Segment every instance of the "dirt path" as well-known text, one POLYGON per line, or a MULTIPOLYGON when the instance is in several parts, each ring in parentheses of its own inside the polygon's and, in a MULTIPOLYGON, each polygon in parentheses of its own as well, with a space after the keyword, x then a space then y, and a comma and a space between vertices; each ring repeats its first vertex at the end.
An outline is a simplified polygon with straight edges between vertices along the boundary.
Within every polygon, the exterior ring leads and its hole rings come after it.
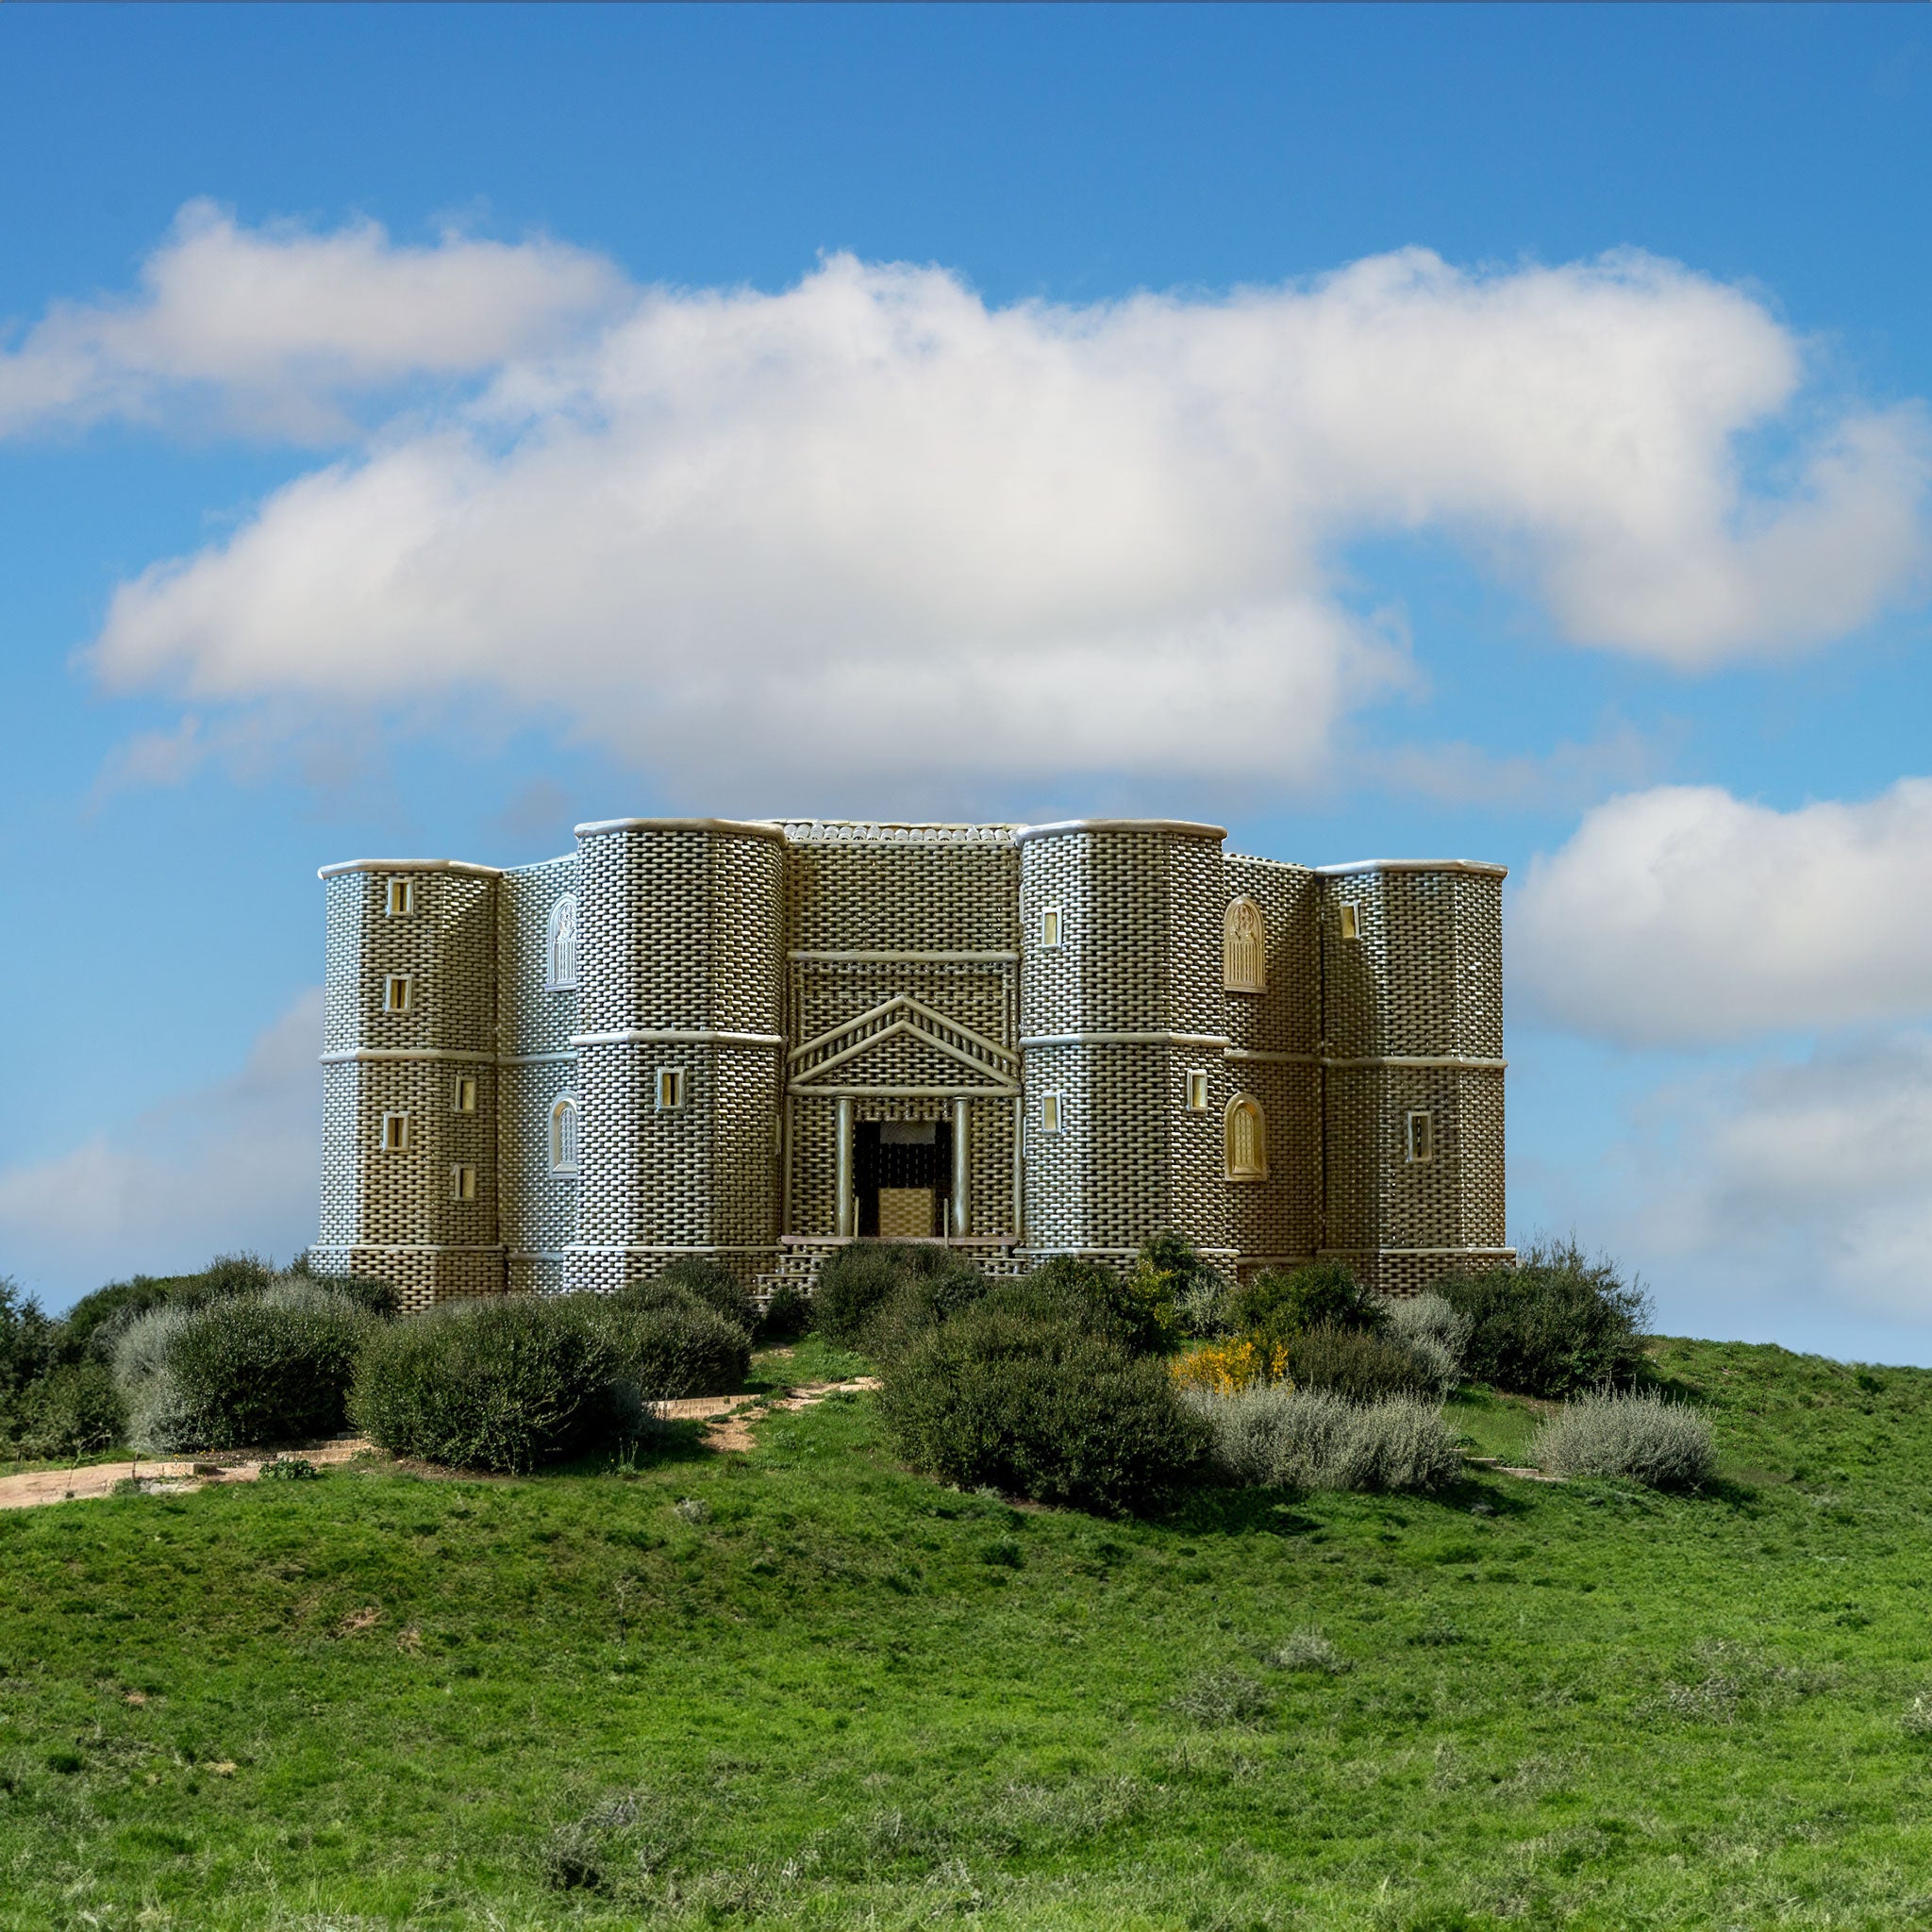
MULTIPOLYGON (((120 1483, 134 1478, 150 1493, 189 1493, 209 1485, 258 1480, 265 1464, 277 1458, 267 1452, 213 1453, 195 1459, 140 1459, 25 1473, 0 1478, 0 1510, 109 1496, 120 1483)), ((766 1413, 807 1409, 832 1395, 875 1391, 880 1385, 876 1377, 859 1377, 841 1382, 803 1384, 779 1396, 742 1394, 683 1399, 660 1405, 669 1420, 705 1420, 704 1446, 719 1452, 747 1451, 754 1446, 751 1426, 766 1413)), ((285 1453, 320 1466, 343 1464, 360 1455, 379 1453, 368 1439, 345 1436, 317 1446, 285 1453)), ((420 1474, 458 1476, 469 1474, 411 1461, 403 1466, 420 1474)))

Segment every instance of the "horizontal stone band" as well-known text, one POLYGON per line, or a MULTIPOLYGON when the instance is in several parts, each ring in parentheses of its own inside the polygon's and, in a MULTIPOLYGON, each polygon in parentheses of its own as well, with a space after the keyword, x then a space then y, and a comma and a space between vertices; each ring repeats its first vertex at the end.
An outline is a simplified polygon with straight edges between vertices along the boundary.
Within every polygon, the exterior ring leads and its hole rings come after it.
POLYGON ((1161 1031, 1096 1031, 1024 1037, 1018 1042, 1023 1049, 1097 1044, 1138 1044, 1192 1046, 1225 1049, 1228 1043, 1226 1036, 1205 1036, 1161 1031))
POLYGON ((572 1047, 632 1044, 685 1044, 779 1048, 785 1044, 781 1036, 720 1030, 662 1028, 658 1029, 627 1029, 571 1036, 572 1047))

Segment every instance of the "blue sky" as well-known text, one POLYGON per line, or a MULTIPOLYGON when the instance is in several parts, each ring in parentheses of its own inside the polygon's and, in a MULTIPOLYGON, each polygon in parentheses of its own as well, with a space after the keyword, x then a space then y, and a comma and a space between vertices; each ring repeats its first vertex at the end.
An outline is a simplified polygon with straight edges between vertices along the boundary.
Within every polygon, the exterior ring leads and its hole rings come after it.
POLYGON ((1511 1232, 1572 1228, 1644 1273, 1666 1327, 1932 1362, 1932 804, 1925 744, 1932 24, 1923 8, 0 8, 0 996, 19 1021, 0 1099, 0 1265, 56 1305, 135 1267, 162 1272, 241 1243, 287 1255, 313 1231, 321 862, 375 851, 521 860, 563 850, 574 820, 670 808, 1011 815, 1100 808, 1214 816, 1242 848, 1309 860, 1460 853, 1510 864, 1511 1232))

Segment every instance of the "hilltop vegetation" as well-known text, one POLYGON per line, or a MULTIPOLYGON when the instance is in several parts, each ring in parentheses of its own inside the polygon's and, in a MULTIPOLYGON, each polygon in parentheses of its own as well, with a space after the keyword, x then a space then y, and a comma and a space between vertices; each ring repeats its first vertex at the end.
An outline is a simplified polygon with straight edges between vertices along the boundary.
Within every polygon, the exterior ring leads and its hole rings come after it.
MULTIPOLYGON (((974 1923, 1009 1926, 1898 1926, 1932 1914, 1932 1680, 1924 1621, 1932 1474, 1932 1374, 1847 1367, 1767 1348, 1657 1342, 1655 1373, 1713 1421, 1722 1474, 1703 1494, 1657 1493, 1625 1482, 1533 1483, 1478 1468, 1429 1498, 1200 1489, 1154 1517, 1111 1521, 949 1491, 897 1465, 867 1396, 766 1418, 747 1457, 683 1448, 632 1470, 586 1463, 515 1481, 423 1481, 378 1465, 308 1481, 0 1514, 0 1927, 408 1928, 974 1923)), ((1520 1459, 1549 1406, 1475 1390, 1451 1400, 1448 1419, 1484 1453, 1520 1459)), ((754 1381, 841 1377, 862 1364, 816 1340, 755 1365, 754 1381)))

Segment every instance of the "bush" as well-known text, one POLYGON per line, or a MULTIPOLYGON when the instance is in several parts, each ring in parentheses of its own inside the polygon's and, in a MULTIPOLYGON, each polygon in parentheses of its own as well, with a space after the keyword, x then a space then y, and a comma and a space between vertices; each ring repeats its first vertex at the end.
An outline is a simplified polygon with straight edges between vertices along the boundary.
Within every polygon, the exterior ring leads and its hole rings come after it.
MULTIPOLYGON (((279 1278, 269 1262, 252 1254, 220 1256, 199 1274, 168 1277, 134 1276, 128 1281, 109 1285, 84 1297, 69 1311, 64 1324, 68 1356, 75 1360, 88 1354, 104 1362, 113 1362, 121 1338, 139 1318, 163 1305, 196 1307, 213 1301, 258 1293, 279 1278)), ((387 1296, 390 1306, 375 1312, 393 1312, 393 1291, 387 1284, 331 1278, 325 1284, 366 1303, 387 1296)), ((290 1274, 317 1280, 305 1255, 291 1267, 290 1274)))
POLYGON ((1039 1321, 1071 1323, 1115 1342, 1134 1355, 1165 1354, 1177 1339, 1177 1323, 1172 1304, 1165 1301, 1158 1278, 1138 1268, 1127 1278, 1098 1263, 1065 1256, 1051 1258, 1021 1280, 995 1283, 983 1301, 984 1307, 1039 1321))
POLYGON ((441 1306, 425 1316, 370 1332, 350 1394, 349 1412, 357 1426, 390 1452, 461 1467, 519 1474, 586 1448, 617 1428, 617 1354, 600 1327, 568 1298, 508 1297, 441 1306))
POLYGON ((809 1330, 812 1319, 811 1303, 808 1296, 789 1283, 782 1283, 774 1291, 753 1331, 759 1346, 769 1346, 795 1341, 809 1330))
POLYGON ((1177 1387, 1226 1393, 1256 1384, 1278 1381, 1284 1371, 1287 1352, 1281 1344, 1250 1335, 1210 1344, 1182 1357, 1171 1365, 1177 1387))
POLYGON ((1213 1466, 1227 1481, 1243 1486, 1284 1486, 1308 1490, 1384 1491, 1433 1490, 1453 1479, 1460 1466, 1460 1455, 1437 1408, 1408 1396, 1358 1405, 1324 1390, 1257 1385, 1227 1394, 1186 1391, 1181 1399, 1210 1428, 1213 1466))
POLYGON ((833 1249, 821 1263, 812 1297, 813 1324, 818 1332, 840 1347, 862 1347, 870 1325, 901 1286, 913 1277, 934 1274, 948 1258, 942 1246, 864 1240, 833 1249))
POLYGON ((956 1264, 938 1274, 919 1276, 902 1282, 870 1323, 865 1339, 867 1349, 884 1361, 897 1360, 929 1330, 980 1305, 994 1286, 987 1276, 969 1265, 956 1264))
POLYGON ((1352 1332, 1374 1333, 1387 1320, 1387 1303, 1365 1289, 1341 1262, 1322 1260, 1289 1271, 1268 1269, 1228 1291, 1224 1312, 1228 1327, 1237 1332, 1262 1330, 1278 1335, 1323 1326, 1352 1332))
POLYGON ((621 1296, 585 1309, 614 1353, 616 1378, 633 1384, 641 1402, 649 1403, 734 1391, 741 1387, 749 1367, 750 1344, 746 1329, 694 1298, 642 1307, 629 1304, 621 1296))
POLYGON ((349 1274, 338 1274, 318 1273, 306 1253, 296 1257, 280 1280, 308 1281, 344 1296, 379 1320, 392 1320, 399 1313, 399 1301, 394 1285, 384 1279, 349 1274))
POLYGON ((888 1374, 879 1407, 889 1430, 907 1460, 926 1473, 967 1488, 987 1487, 1108 1513, 1140 1507, 1198 1473, 1208 1445, 1208 1430, 1178 1401, 1171 1378, 1159 1363, 1132 1357, 1120 1343, 1069 1322, 1041 1322, 983 1307, 928 1331, 888 1374))
POLYGON ((692 1299, 708 1307, 749 1334, 757 1324, 757 1313, 749 1294, 730 1267, 710 1256, 688 1256, 674 1260, 656 1277, 659 1283, 683 1289, 692 1299))
POLYGON ((1709 1426, 1700 1412, 1650 1392, 1605 1391, 1591 1392, 1571 1401, 1541 1429, 1529 1452, 1538 1465, 1554 1474, 1569 1476, 1626 1476, 1657 1489, 1693 1489, 1707 1483, 1716 1474, 1716 1453, 1709 1426))
POLYGON ((1400 1395, 1434 1394, 1434 1376, 1409 1350, 1376 1334, 1324 1326, 1267 1336, 1279 1350, 1278 1376, 1301 1387, 1326 1390, 1359 1403, 1400 1395))
POLYGON ((98 1453, 123 1441, 127 1422, 125 1407, 109 1370, 97 1360, 61 1366, 30 1387, 18 1401, 19 1442, 25 1455, 40 1457, 65 1458, 98 1453))
POLYGON ((1171 1324, 1176 1332, 1205 1338, 1223 1333, 1228 1283, 1186 1237, 1169 1229, 1151 1238, 1141 1248, 1133 1274, 1142 1278, 1141 1298, 1153 1306, 1172 1310, 1171 1324))
POLYGON ((1607 1257, 1591 1262, 1574 1241, 1540 1241, 1524 1252, 1518 1266, 1449 1278, 1441 1293, 1473 1325, 1464 1358, 1464 1374, 1501 1388, 1543 1397, 1558 1397, 1607 1383, 1628 1383, 1645 1366, 1641 1337, 1651 1315, 1650 1302, 1640 1284, 1625 1285, 1607 1257))
POLYGON ((1425 1292, 1417 1296, 1386 1301, 1385 1337, 1406 1349, 1427 1376, 1432 1391, 1440 1397, 1450 1393, 1460 1378, 1462 1362, 1472 1331, 1473 1322, 1439 1293, 1425 1292))
POLYGON ((116 1353, 116 1376, 128 1407, 131 1439, 140 1449, 159 1451, 234 1448, 328 1435, 342 1428, 345 1402, 370 1317, 356 1303, 318 1284, 289 1280, 258 1293, 228 1295, 192 1307, 172 1302, 147 1312, 127 1330, 116 1353))

